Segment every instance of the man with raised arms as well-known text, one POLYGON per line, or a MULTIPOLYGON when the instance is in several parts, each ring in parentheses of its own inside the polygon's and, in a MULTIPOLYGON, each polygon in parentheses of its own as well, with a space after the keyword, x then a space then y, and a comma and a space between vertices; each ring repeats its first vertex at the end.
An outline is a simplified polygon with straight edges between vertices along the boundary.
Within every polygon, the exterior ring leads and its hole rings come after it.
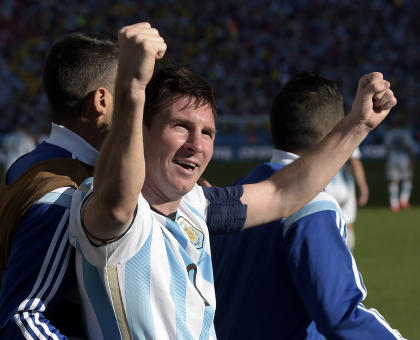
POLYGON ((75 222, 70 233, 71 241, 77 248, 76 266, 89 335, 96 339, 138 338, 157 339, 181 339, 215 338, 213 322, 215 307, 215 300, 209 243, 209 233, 237 231, 293 214, 322 190, 369 132, 385 118, 397 101, 381 73, 372 73, 362 77, 351 111, 322 142, 297 161, 260 183, 226 188, 201 188, 195 184, 211 159, 215 134, 215 106, 210 86, 195 74, 184 68, 161 69, 153 75, 155 60, 162 58, 166 50, 166 43, 155 28, 144 22, 122 28, 119 32, 119 58, 114 116, 111 130, 101 150, 95 170, 94 184, 86 196, 81 189, 73 196, 71 220, 75 222))

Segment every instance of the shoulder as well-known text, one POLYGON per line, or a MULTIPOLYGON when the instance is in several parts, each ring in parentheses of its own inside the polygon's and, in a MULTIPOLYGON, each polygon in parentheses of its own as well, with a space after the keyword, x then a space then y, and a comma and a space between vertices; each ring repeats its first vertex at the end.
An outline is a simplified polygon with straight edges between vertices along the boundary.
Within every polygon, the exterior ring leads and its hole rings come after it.
POLYGON ((184 195, 181 201, 181 204, 185 204, 198 210, 202 213, 205 209, 207 204, 206 199, 206 197, 204 193, 203 187, 200 186, 196 184, 191 191, 184 195))
POLYGON ((336 200, 333 196, 326 192, 322 191, 311 201, 307 204, 301 209, 293 215, 289 217, 284 220, 285 229, 288 229, 293 224, 306 217, 316 214, 329 213, 324 215, 331 220, 331 216, 335 216, 334 220, 337 221, 336 219, 344 221, 340 207, 336 200))
POLYGON ((341 212, 340 206, 339 205, 336 199, 329 193, 325 191, 321 191, 317 196, 303 207, 300 211, 303 212, 308 211, 312 211, 316 212, 317 211, 330 210, 334 211, 341 212))
POLYGON ((253 170, 253 171, 246 176, 235 182, 234 184, 250 184, 259 182, 264 180, 271 176, 272 174, 283 167, 285 167, 283 165, 276 163, 263 163, 259 165, 253 170))
POLYGON ((49 159, 61 157, 64 158, 71 158, 71 153, 64 149, 49 143, 44 142, 39 145, 32 151, 24 155, 17 160, 10 168, 7 173, 6 178, 7 183, 10 184, 17 180, 22 174, 32 166, 38 163, 49 159))

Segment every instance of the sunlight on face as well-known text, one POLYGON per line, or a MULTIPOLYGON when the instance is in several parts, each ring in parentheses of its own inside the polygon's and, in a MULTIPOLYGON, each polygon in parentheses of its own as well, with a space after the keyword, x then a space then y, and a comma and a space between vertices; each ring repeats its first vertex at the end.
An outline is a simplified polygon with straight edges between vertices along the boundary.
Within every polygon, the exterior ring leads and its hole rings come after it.
POLYGON ((144 129, 144 142, 146 166, 146 177, 145 188, 147 193, 151 192, 162 200, 176 200, 192 189, 195 184, 204 171, 212 156, 215 133, 215 121, 211 105, 205 105, 197 108, 193 105, 186 106, 188 98, 181 98, 170 105, 167 109, 160 112, 154 117, 151 126, 144 129))

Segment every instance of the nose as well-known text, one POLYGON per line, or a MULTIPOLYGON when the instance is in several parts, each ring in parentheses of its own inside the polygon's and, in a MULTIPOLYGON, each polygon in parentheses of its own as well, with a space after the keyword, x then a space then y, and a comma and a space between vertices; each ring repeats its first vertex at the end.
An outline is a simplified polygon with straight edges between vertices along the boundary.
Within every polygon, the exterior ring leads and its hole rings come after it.
POLYGON ((194 153, 199 153, 203 151, 203 136, 201 133, 201 131, 191 131, 188 138, 186 147, 190 150, 196 152, 194 153))

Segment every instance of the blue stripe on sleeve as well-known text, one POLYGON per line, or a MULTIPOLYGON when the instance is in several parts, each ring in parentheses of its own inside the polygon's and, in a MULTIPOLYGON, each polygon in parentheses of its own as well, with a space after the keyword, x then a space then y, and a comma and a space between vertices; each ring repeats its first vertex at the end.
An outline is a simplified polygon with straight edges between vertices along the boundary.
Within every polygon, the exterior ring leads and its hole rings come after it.
POLYGON ((308 204, 296 213, 288 218, 287 217, 284 221, 284 225, 283 234, 285 235, 293 223, 294 223, 298 220, 308 215, 321 211, 329 210, 333 211, 337 211, 339 209, 337 205, 334 203, 330 201, 316 201, 318 202, 313 202, 308 204))
POLYGON ((47 194, 33 204, 53 204, 61 206, 66 208, 70 208, 72 197, 72 195, 67 193, 51 192, 47 193, 47 194))
POLYGON ((78 190, 80 191, 85 195, 82 195, 82 200, 84 197, 91 188, 93 185, 94 178, 92 177, 88 177, 90 178, 87 178, 79 185, 78 190))

